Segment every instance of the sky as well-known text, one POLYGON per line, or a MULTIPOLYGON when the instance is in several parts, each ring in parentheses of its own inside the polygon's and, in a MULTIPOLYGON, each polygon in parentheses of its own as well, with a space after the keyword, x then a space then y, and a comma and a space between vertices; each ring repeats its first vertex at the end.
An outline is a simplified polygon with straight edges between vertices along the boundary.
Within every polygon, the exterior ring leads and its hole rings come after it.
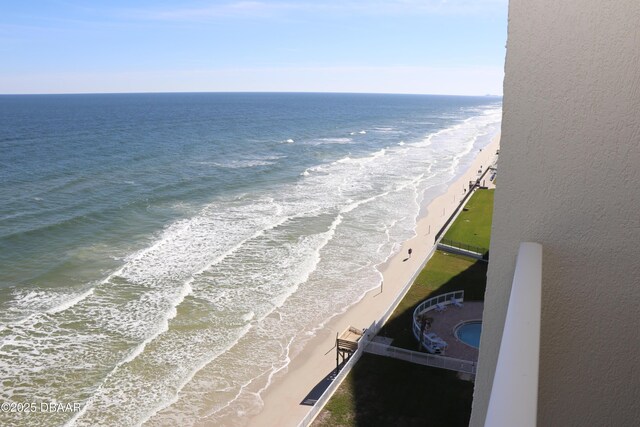
POLYGON ((501 95, 507 24, 507 0, 271 0, 256 1, 218 0, 92 1, 56 0, 24 1, 0 0, 0 94, 34 93, 211 92, 226 91, 400 93, 467 95, 501 95))

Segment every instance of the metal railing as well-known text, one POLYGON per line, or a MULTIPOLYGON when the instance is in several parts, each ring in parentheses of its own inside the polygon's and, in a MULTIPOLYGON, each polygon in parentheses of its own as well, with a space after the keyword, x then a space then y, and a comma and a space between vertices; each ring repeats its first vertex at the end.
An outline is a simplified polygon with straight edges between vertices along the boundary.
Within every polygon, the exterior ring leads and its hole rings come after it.
POLYGON ((489 248, 483 247, 468 244, 444 238, 440 240, 440 244, 446 245, 455 248, 465 250, 463 251, 473 252, 483 256, 483 259, 488 259, 489 248))
POLYGON ((542 245, 526 242, 520 244, 499 353, 486 417, 484 425, 501 427, 512 426, 535 427, 537 422, 537 411, 540 335, 542 263, 542 245))
POLYGON ((454 298, 460 302, 464 301, 464 290, 460 290, 439 295, 428 299, 419 304, 414 310, 412 318, 413 324, 412 330, 416 340, 420 341, 420 335, 422 328, 418 317, 425 312, 435 309, 438 304, 447 305, 451 304, 454 298))

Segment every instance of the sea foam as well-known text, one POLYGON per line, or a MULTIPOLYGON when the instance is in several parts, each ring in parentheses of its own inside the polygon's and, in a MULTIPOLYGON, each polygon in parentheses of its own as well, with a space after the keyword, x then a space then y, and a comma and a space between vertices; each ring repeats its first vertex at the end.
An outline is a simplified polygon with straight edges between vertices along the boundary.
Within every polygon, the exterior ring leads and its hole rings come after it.
POLYGON ((277 144, 282 135, 272 141, 279 151, 277 155, 250 154, 233 161, 217 161, 202 169, 257 169, 261 166, 298 155, 304 159, 292 179, 263 183, 258 191, 241 190, 212 197, 199 208, 180 209, 186 216, 167 222, 164 228, 150 237, 146 247, 133 251, 100 281, 87 283, 77 290, 14 290, 13 301, 17 322, 6 323, 0 331, 0 358, 22 362, 1 367, 4 384, 0 398, 64 395, 67 399, 84 403, 82 413, 47 421, 78 426, 102 424, 117 425, 216 424, 242 413, 239 423, 262 407, 262 394, 309 340, 335 316, 363 297, 364 293, 379 285, 380 274, 376 267, 398 250, 398 243, 415 234, 415 224, 425 200, 457 176, 478 149, 483 147, 499 125, 500 109, 483 112, 424 135, 408 135, 402 126, 349 125, 341 134, 366 126, 371 131, 349 138, 304 138, 321 143, 277 144))

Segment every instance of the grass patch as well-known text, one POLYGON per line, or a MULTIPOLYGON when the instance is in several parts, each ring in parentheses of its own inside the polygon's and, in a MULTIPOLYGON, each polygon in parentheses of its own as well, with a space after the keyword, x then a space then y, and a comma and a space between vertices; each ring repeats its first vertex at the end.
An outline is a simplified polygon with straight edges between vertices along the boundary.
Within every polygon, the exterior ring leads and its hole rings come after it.
POLYGON ((469 404, 472 398, 473 386, 471 382, 459 380, 454 372, 423 366, 385 357, 368 354, 364 354, 320 414, 314 423, 313 427, 372 426, 468 426, 471 408, 469 404))
POLYGON ((480 189, 475 192, 467 203, 443 238, 455 241, 488 249, 490 240, 494 196, 495 190, 491 189, 480 189))
POLYGON ((331 398, 325 407, 318 416, 313 424, 314 427, 319 426, 327 427, 330 426, 356 426, 356 413, 354 393, 354 385, 353 377, 356 368, 364 358, 364 355, 349 374, 345 380, 331 398))

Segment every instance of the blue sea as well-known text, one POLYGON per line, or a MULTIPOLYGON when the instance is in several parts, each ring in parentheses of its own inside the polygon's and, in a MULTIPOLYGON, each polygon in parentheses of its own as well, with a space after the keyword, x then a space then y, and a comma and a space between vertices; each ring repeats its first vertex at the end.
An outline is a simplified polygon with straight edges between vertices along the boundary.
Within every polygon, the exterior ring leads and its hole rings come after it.
POLYGON ((0 413, 0 425, 43 426, 216 425, 224 418, 242 426, 262 405, 261 397, 273 379, 328 320, 380 284, 379 266, 399 249, 399 243, 414 236, 417 218, 424 214, 424 206, 467 168, 475 155, 500 130, 501 98, 402 95, 237 93, 233 94, 145 94, 0 96, 0 402, 81 404, 81 411, 53 413, 0 413))

